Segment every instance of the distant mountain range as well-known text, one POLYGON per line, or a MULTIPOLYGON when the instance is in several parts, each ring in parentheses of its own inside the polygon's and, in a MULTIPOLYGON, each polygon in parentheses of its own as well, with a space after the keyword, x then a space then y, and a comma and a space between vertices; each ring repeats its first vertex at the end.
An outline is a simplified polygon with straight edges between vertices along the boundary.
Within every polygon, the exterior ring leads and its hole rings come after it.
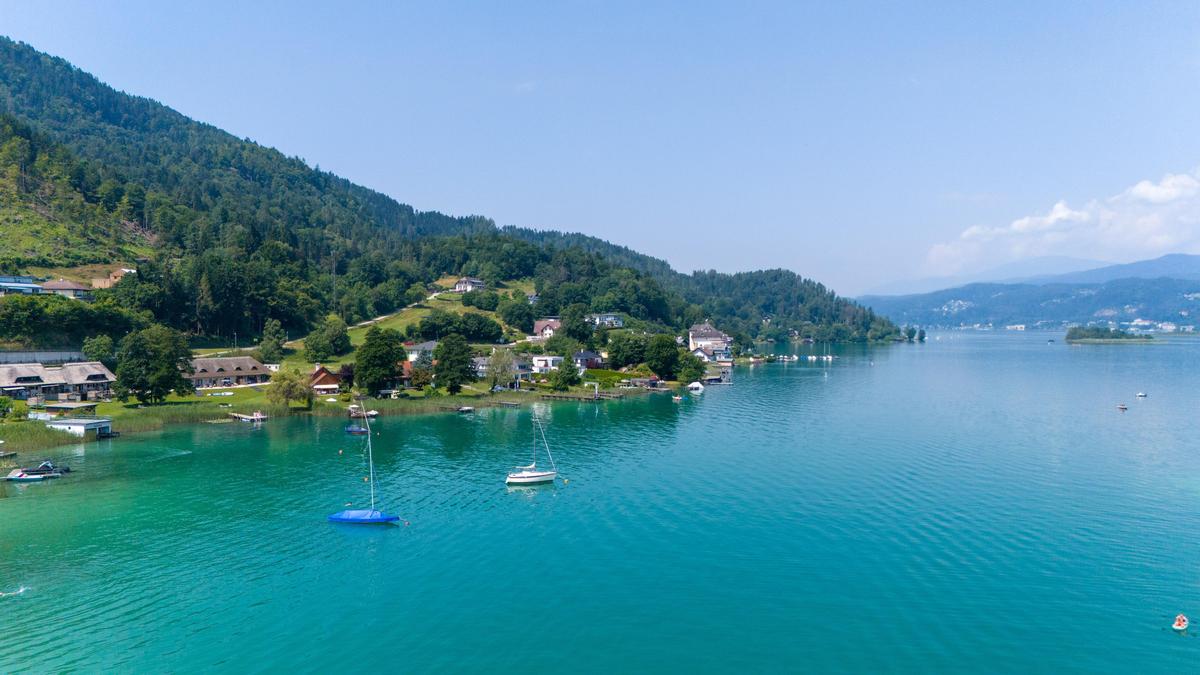
POLYGON ((1012 283, 976 283, 925 293, 895 296, 862 296, 859 302, 901 323, 949 326, 983 324, 997 325, 1103 321, 1128 322, 1136 319, 1192 325, 1200 313, 1200 255, 1170 254, 1155 259, 1059 274, 1028 277, 1012 283))
POLYGON ((969 274, 904 280, 892 282, 869 289, 864 295, 868 296, 920 294, 975 283, 1013 283, 1035 277, 1042 277, 1095 269, 1111 264, 1103 261, 1062 256, 1042 256, 1013 262, 969 274))

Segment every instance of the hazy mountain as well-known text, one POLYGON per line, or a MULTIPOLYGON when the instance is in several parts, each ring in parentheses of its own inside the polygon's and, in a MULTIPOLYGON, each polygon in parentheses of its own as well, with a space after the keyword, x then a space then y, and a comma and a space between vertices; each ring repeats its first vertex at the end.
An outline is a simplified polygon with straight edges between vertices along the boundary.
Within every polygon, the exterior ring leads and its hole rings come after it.
POLYGON ((1020 280, 1024 283, 1044 284, 1049 283, 1096 284, 1121 279, 1133 278, 1148 279, 1164 278, 1187 279, 1200 279, 1200 255, 1180 254, 1169 254, 1154 259, 1106 266, 1094 269, 1063 274, 1033 276, 1020 280))
POLYGON ((1160 278, 1154 279, 1126 278, 1099 284, 975 284, 923 294, 903 296, 876 296, 859 298, 860 302, 900 323, 948 326, 987 324, 1002 325, 1016 323, 1023 324, 1102 321, 1129 321, 1139 318, 1155 321, 1171 321, 1181 324, 1193 324, 1200 313, 1200 280, 1160 278))
POLYGON ((905 280, 887 283, 868 290, 863 296, 906 295, 924 293, 976 283, 991 282, 1014 282, 1037 276, 1046 276, 1063 274, 1098 268, 1110 264, 1103 261, 1062 256, 1041 256, 1013 262, 972 273, 959 275, 905 280))

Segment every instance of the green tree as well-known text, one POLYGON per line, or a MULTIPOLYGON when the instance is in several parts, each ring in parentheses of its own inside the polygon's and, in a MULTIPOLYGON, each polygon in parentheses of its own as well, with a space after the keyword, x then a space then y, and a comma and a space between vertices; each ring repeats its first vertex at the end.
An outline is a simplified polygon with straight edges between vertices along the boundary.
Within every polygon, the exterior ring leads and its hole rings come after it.
POLYGON ((259 346, 259 360, 264 363, 279 363, 284 357, 284 343, 286 339, 286 335, 280 321, 273 319, 268 319, 264 325, 262 337, 259 346))
POLYGON ((569 358, 582 349, 583 345, 578 341, 563 334, 557 333, 543 343, 544 351, 547 354, 553 354, 569 358))
POLYGON ((505 323, 514 328, 527 334, 532 332, 536 316, 533 308, 523 297, 519 300, 512 299, 502 302, 499 306, 498 312, 505 323))
POLYGON ((474 342, 483 342, 492 343, 499 342, 503 334, 503 328, 492 319, 479 313, 468 312, 459 317, 459 332, 467 339, 474 342))
POLYGON ((470 347, 465 338, 457 334, 450 334, 440 340, 433 356, 435 361, 434 370, 438 386, 444 387, 452 394, 458 393, 463 385, 473 380, 472 353, 470 347))
POLYGON ((613 368, 619 368, 640 363, 645 360, 646 339, 642 336, 624 332, 611 335, 608 346, 608 360, 613 368))
POLYGON ((461 332, 460 318, 456 315, 441 309, 435 309, 420 321, 418 330, 421 337, 427 340, 439 340, 442 336, 461 332))
POLYGON ((154 325, 148 328, 128 334, 122 341, 117 356, 117 367, 114 391, 123 402, 132 394, 143 404, 161 403, 172 390, 181 395, 194 393, 193 383, 184 375, 192 372, 190 363, 191 355, 186 338, 182 333, 161 325, 154 325))
POLYGON ((679 381, 688 383, 701 380, 705 375, 707 370, 704 362, 697 356, 680 348, 679 353, 678 373, 679 381))
POLYGON ((413 388, 422 389, 432 384, 434 376, 434 366, 432 354, 428 350, 420 353, 413 365, 410 384, 413 388))
POLYGON ((904 333, 905 339, 909 342, 913 342, 917 334, 917 330, 914 326, 909 326, 904 329, 904 333))
POLYGON ((311 407, 313 399, 313 391, 309 385, 308 377, 296 369, 280 369, 273 374, 266 390, 266 397, 274 403, 288 406, 292 400, 303 400, 307 407, 311 407))
POLYGON ((383 329, 373 325, 367 332, 363 342, 356 351, 354 376, 360 386, 373 395, 395 382, 400 372, 401 364, 407 357, 401 334, 395 329, 383 329))
POLYGON ((11 404, 8 414, 8 419, 15 421, 19 421, 27 419, 28 415, 28 406, 25 401, 15 400, 11 404))
POLYGON ((574 303, 563 309, 561 333, 582 343, 591 339, 594 327, 586 319, 587 306, 581 303, 574 303))
POLYGON ((499 384, 507 385, 512 382, 515 374, 515 360, 512 352, 507 349, 496 349, 491 355, 488 362, 487 375, 490 386, 493 390, 499 384))
POLYGON ((653 336, 646 347, 645 362, 650 369, 659 377, 664 380, 675 380, 678 372, 680 351, 673 336, 662 334, 653 336))
POLYGON ((346 323, 339 317, 331 315, 315 330, 305 338, 305 358, 310 362, 318 362, 327 360, 336 355, 340 355, 350 352, 351 346, 346 323))
POLYGON ((492 291, 483 290, 481 291, 472 291, 465 293, 462 297, 463 306, 474 307, 487 311, 496 311, 500 298, 498 294, 492 291))
POLYGON ((111 368, 115 363, 115 348, 113 340, 110 336, 101 334, 87 338, 83 341, 82 350, 86 359, 93 361, 99 361, 111 368))
POLYGON ((917 342, 926 342, 926 332, 924 328, 918 330, 917 337, 917 342))
POLYGON ((565 360, 557 370, 553 371, 549 379, 552 389, 559 391, 566 391, 572 386, 580 385, 581 379, 578 370, 573 363, 565 360))

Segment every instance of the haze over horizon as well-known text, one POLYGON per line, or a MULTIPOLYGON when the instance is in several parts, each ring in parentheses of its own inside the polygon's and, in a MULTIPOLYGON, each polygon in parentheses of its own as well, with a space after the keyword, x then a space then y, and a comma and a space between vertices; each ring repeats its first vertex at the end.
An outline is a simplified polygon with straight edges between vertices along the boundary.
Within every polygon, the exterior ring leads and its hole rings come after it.
POLYGON ((196 119, 294 155, 418 208, 491 217, 499 224, 587 233, 669 261, 680 270, 787 267, 850 295, 898 279, 960 275, 1039 256, 1066 256, 1123 262, 1174 252, 1200 253, 1200 142, 1193 113, 1200 101, 1200 6, 962 7, 798 7, 787 3, 743 9, 660 5, 560 6, 331 8, 321 5, 209 3, 201 9, 134 2, 114 6, 0 1, 0 32, 70 62, 118 89, 157 100, 196 119))

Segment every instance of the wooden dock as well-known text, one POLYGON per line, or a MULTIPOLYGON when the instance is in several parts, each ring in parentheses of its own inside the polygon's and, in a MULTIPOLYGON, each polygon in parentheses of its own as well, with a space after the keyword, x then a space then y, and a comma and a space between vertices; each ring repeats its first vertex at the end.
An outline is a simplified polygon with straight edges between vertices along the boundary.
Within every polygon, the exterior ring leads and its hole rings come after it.
POLYGON ((597 393, 572 394, 568 393, 549 393, 541 394, 540 398, 547 400, 591 401, 596 402, 610 400, 618 400, 624 398, 624 393, 599 392, 597 393))
POLYGON ((228 413, 231 418, 246 422, 259 422, 267 420, 269 416, 257 411, 254 414, 250 415, 232 412, 228 413))

